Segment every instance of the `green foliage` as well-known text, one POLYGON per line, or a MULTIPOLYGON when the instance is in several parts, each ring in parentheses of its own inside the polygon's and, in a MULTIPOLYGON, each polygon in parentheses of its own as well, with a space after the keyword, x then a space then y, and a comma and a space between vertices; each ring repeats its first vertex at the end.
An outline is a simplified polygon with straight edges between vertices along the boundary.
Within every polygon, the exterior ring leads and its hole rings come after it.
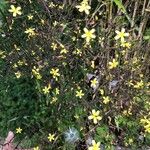
POLYGON ((150 28, 148 28, 145 32, 145 34, 143 38, 144 38, 144 40, 150 41, 150 28))
POLYGON ((15 130, 15 126, 20 126, 23 122, 28 120, 30 118, 31 122, 32 121, 32 117, 35 112, 37 103, 36 104, 34 100, 36 97, 35 91, 33 88, 33 82, 26 78, 25 78, 18 80, 14 79, 14 77, 10 76, 8 78, 8 75, 4 82, 4 78, 1 79, 0 86, 1 87, 0 98, 2 103, 1 108, 1 113, 0 117, 1 121, 1 133, 5 133, 7 131, 3 130, 7 128, 6 127, 10 130, 15 130), (5 123, 5 127, 4 125, 5 123))
POLYGON ((125 9, 124 5, 123 5, 121 0, 113 0, 113 2, 117 5, 119 9, 122 9, 120 10, 124 13, 126 13, 126 9, 125 9))
POLYGON ((0 3, 0 9, 3 13, 5 11, 7 4, 6 0, 1 0, 0 3))
POLYGON ((129 22, 131 23, 131 19, 127 13, 126 9, 123 4, 122 1, 123 0, 113 0, 113 1, 118 7, 125 15, 129 22))

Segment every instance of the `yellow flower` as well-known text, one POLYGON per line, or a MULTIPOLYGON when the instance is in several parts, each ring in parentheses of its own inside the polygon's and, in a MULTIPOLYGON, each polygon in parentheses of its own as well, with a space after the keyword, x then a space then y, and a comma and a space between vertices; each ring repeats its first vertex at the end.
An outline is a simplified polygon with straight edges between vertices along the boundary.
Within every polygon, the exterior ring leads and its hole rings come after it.
POLYGON ((19 66, 21 66, 25 63, 24 62, 19 60, 18 63, 19 66))
POLYGON ((76 114, 74 117, 77 119, 79 119, 79 115, 76 114))
POLYGON ((34 147, 33 150, 40 150, 38 146, 36 147, 34 147))
POLYGON ((138 82, 137 82, 135 86, 134 84, 134 88, 139 89, 143 87, 144 85, 143 81, 142 80, 138 82))
POLYGON ((100 142, 96 143, 95 140, 92 140, 92 146, 89 147, 88 150, 100 150, 100 142))
POLYGON ((117 31, 115 31, 117 35, 115 36, 115 40, 121 39, 121 42, 124 42, 126 40, 124 38, 130 35, 128 34, 130 33, 125 33, 125 29, 123 27, 121 31, 115 30, 117 31))
POLYGON ((95 66, 95 62, 93 61, 91 61, 91 66, 94 70, 95 66))
POLYGON ((15 63, 13 66, 13 68, 17 68, 19 66, 15 63))
POLYGON ((77 50, 73 51, 73 55, 74 54, 81 56, 82 56, 82 52, 81 49, 75 49, 77 50))
POLYGON ((125 42, 125 41, 121 43, 121 46, 129 49, 131 46, 132 45, 128 42, 125 42))
POLYGON ((91 115, 87 118, 90 120, 94 119, 93 120, 94 124, 97 124, 99 120, 103 119, 102 118, 99 114, 100 114, 100 111, 95 111, 95 109, 93 109, 91 115))
POLYGON ((88 15, 90 12, 89 11, 91 8, 88 4, 87 0, 86 1, 85 3, 85 0, 84 1, 79 4, 81 5, 78 5, 75 7, 79 9, 79 12, 84 12, 88 15))
POLYGON ((44 25, 45 23, 44 19, 41 19, 41 24, 44 25))
POLYGON ((144 119, 142 119, 141 118, 140 123, 144 124, 148 122, 147 116, 146 118, 144 115, 144 119))
POLYGON ((107 96, 105 97, 103 97, 103 103, 106 104, 110 102, 110 98, 107 96))
POLYGON ((37 68, 34 66, 32 70, 33 75, 38 79, 41 79, 42 77, 40 73, 39 72, 39 68, 37 68))
POLYGON ((0 50, 0 58, 2 58, 2 59, 6 57, 5 52, 0 50))
POLYGON ((89 43, 91 39, 95 38, 96 37, 94 33, 95 31, 95 29, 87 30, 89 29, 85 28, 83 29, 85 33, 80 37, 85 38, 86 38, 86 42, 89 43))
POLYGON ((51 134, 49 133, 48 139, 50 142, 56 139, 54 137, 55 135, 56 134, 51 134))
POLYGON ((57 44, 56 43, 52 43, 51 48, 54 50, 58 49, 57 48, 57 44))
POLYGON ((57 97, 53 97, 51 103, 50 101, 51 104, 55 103, 58 99, 57 97))
POLYGON ((51 1, 48 7, 50 8, 54 8, 55 6, 56 5, 52 2, 51 1))
POLYGON ((131 138, 130 137, 128 141, 130 145, 131 144, 133 143, 133 139, 131 138))
POLYGON ((51 89, 51 85, 49 83, 48 87, 46 86, 41 90, 45 93, 43 94, 46 94, 50 92, 49 90, 51 89))
POLYGON ((150 120, 147 125, 144 126, 145 130, 145 132, 150 133, 150 120))
POLYGON ((125 116, 129 116, 132 115, 131 109, 129 108, 128 110, 124 110, 123 113, 125 116))
POLYGON ((21 73, 22 72, 18 71, 15 73, 16 77, 16 78, 20 78, 21 77, 21 73))
POLYGON ((19 127, 20 128, 16 128, 16 133, 21 133, 22 131, 23 130, 19 127))
POLYGON ((68 50, 64 48, 60 51, 60 54, 64 54, 63 53, 65 54, 68 53, 68 50))
POLYGON ((58 26, 58 22, 56 21, 53 22, 54 28, 57 24, 58 26))
POLYGON ((35 34, 35 30, 34 32, 35 28, 29 28, 27 29, 26 29, 25 33, 29 35, 30 36, 34 36, 35 34))
POLYGON ((16 7, 13 5, 9 6, 12 8, 8 10, 9 12, 13 13, 13 17, 16 17, 18 15, 16 14, 21 15, 22 14, 21 11, 21 7, 16 7))
POLYGON ((57 8, 62 9, 64 8, 64 3, 63 5, 59 5, 59 7, 57 8))
POLYGON ((118 60, 117 62, 114 58, 112 62, 109 62, 109 69, 112 69, 117 67, 119 63, 118 64, 118 60))
POLYGON ((99 89, 100 94, 103 95, 104 95, 104 90, 103 89, 99 89))
POLYGON ((141 124, 143 124, 145 131, 145 132, 150 133, 150 119, 147 119, 145 116, 143 120, 142 118, 140 121, 141 124))
POLYGON ((52 73, 53 78, 56 79, 57 82, 58 78, 56 78, 60 76, 59 71, 59 69, 57 67, 56 69, 52 68, 50 72, 51 75, 52 73))
POLYGON ((76 41, 76 37, 74 35, 72 38, 73 41, 76 41))
POLYGON ((92 81, 91 79, 91 87, 95 88, 97 86, 98 82, 96 78, 95 77, 92 81))
POLYGON ((28 20, 32 20, 33 19, 33 15, 29 14, 31 15, 26 16, 28 17, 28 20))
POLYGON ((57 95, 61 92, 60 91, 57 87, 55 90, 55 94, 57 95))
POLYGON ((81 91, 83 90, 78 90, 80 91, 76 91, 76 97, 79 97, 81 99, 84 95, 85 94, 81 91))

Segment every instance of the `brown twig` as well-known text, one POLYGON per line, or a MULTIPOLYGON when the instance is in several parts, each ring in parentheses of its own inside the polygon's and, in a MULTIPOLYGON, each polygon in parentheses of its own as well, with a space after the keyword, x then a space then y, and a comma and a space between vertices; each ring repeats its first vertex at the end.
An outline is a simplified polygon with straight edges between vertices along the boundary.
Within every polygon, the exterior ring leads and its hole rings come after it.
POLYGON ((137 13, 138 5, 139 1, 136 1, 135 3, 133 15, 132 18, 131 27, 132 29, 135 23, 136 11, 137 13))
MULTIPOLYGON (((143 5, 144 10, 143 19, 140 24, 138 35, 139 40, 140 38, 139 47, 141 45, 142 41, 143 34, 145 30, 148 20, 150 16, 150 15, 146 10, 145 12, 145 8, 143 5)), ((146 9, 150 7, 150 0, 147 5, 146 9)))
POLYGON ((142 17, 144 15, 146 3, 147 0, 144 0, 144 2, 142 10, 142 17))

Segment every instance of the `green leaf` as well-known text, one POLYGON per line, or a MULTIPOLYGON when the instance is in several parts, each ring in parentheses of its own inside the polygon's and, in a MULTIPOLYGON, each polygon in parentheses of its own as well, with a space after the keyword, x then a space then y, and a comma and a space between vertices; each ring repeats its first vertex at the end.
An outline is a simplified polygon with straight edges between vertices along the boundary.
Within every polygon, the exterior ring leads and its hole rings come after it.
POLYGON ((96 131, 98 135, 101 135, 101 137, 106 137, 106 136, 109 132, 107 131, 109 131, 107 126, 103 125, 103 126, 97 128, 96 131))
POLYGON ((0 29, 2 26, 2 18, 4 17, 5 19, 4 15, 5 17, 5 12, 7 4, 6 0, 0 0, 0 29))
POLYGON ((116 5, 117 5, 119 9, 122 9, 120 10, 124 13, 126 13, 126 10, 124 6, 121 1, 122 0, 113 0, 116 5))
POLYGON ((144 40, 150 40, 150 28, 149 28, 147 29, 146 30, 144 36, 143 35, 144 40))
POLYGON ((3 11, 6 9, 7 2, 5 1, 7 0, 0 0, 0 10, 3 11))
POLYGON ((130 23, 131 23, 131 19, 127 13, 126 9, 125 9, 124 5, 123 5, 121 0, 113 0, 113 1, 118 7, 122 12, 122 14, 123 12, 130 23))

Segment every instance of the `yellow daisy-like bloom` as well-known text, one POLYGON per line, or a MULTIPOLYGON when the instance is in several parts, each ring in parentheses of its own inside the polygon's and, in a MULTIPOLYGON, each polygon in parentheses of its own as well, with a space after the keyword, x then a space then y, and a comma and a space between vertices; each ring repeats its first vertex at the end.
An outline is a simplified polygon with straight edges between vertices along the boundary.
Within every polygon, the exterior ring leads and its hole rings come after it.
POLYGON ((145 116, 143 120, 142 118, 140 121, 141 124, 143 124, 145 131, 145 132, 150 133, 150 119, 147 119, 145 116))
POLYGON ((95 77, 92 81, 91 79, 91 87, 95 88, 97 86, 98 82, 98 81, 95 77))
POLYGON ((76 8, 79 9, 79 12, 84 12, 88 15, 90 12, 88 11, 92 8, 88 5, 88 1, 86 0, 87 1, 84 0, 84 1, 79 4, 81 5, 77 5, 76 8))
POLYGON ((77 119, 79 119, 79 115, 76 114, 74 117, 77 119))
POLYGON ((104 90, 103 89, 99 89, 100 94, 103 95, 104 95, 104 90))
POLYGON ((150 133, 150 120, 147 125, 144 126, 145 130, 145 132, 150 133))
POLYGON ((130 137, 128 141, 130 145, 131 144, 133 143, 133 139, 131 138, 130 137))
POLYGON ((16 133, 21 133, 22 131, 23 130, 19 127, 17 128, 16 129, 16 133))
POLYGON ((82 52, 81 49, 75 49, 77 50, 73 51, 73 55, 74 54, 81 56, 82 56, 82 52))
POLYGON ((84 95, 85 94, 81 91, 83 90, 78 90, 80 91, 76 91, 76 97, 79 97, 81 99, 84 95))
POLYGON ((44 19, 41 19, 41 24, 44 25, 45 23, 44 19))
POLYGON ((57 95, 61 92, 60 91, 57 87, 55 90, 55 94, 57 95))
POLYGON ((117 67, 119 63, 118 64, 118 60, 117 62, 114 58, 112 62, 109 62, 109 69, 112 69, 117 67))
POLYGON ((143 88, 144 84, 142 80, 138 82, 134 85, 134 88, 138 89, 143 88))
POLYGON ((148 120, 146 116, 145 115, 143 119, 140 119, 140 123, 144 124, 148 122, 148 120))
POLYGON ((129 36, 129 33, 125 33, 125 29, 123 28, 122 27, 121 31, 115 30, 117 31, 115 31, 117 35, 115 36, 115 40, 121 39, 121 42, 124 42, 126 40, 124 38, 129 36))
POLYGON ((131 48, 131 44, 128 42, 122 42, 121 45, 123 47, 129 49, 131 48))
POLYGON ((93 120, 94 124, 97 124, 98 122, 99 121, 103 118, 99 115, 100 113, 100 111, 95 111, 95 109, 93 109, 91 115, 87 118, 90 120, 94 119, 93 120))
POLYGON ((28 20, 32 20, 33 19, 33 15, 30 14, 26 17, 28 17, 28 20))
POLYGON ((34 147, 33 150, 40 150, 38 146, 36 147, 34 147))
POLYGON ((50 8, 54 8, 56 5, 52 2, 51 1, 48 7, 50 8))
POLYGON ((63 48, 60 52, 60 54, 67 54, 68 52, 68 50, 64 48, 64 50, 63 48))
POLYGON ((57 80, 56 81, 58 80, 57 76, 58 78, 60 76, 59 69, 57 67, 56 69, 52 68, 50 72, 51 75, 52 73, 53 78, 57 80))
POLYGON ((48 88, 46 85, 42 90, 44 93, 45 94, 49 93, 51 88, 51 85, 49 83, 48 88))
POLYGON ((51 48, 55 51, 57 48, 57 44, 56 43, 52 43, 51 48))
POLYGON ((40 73, 39 72, 39 68, 37 68, 34 66, 32 70, 32 74, 38 79, 41 79, 42 77, 40 73))
POLYGON ((27 29, 26 29, 25 33, 29 35, 30 36, 34 36, 35 34, 35 30, 34 32, 35 28, 29 28, 27 29))
POLYGON ((50 103, 52 104, 57 102, 58 98, 57 97, 53 97, 51 102, 50 103))
POLYGON ((100 142, 96 143, 95 140, 92 140, 92 146, 89 147, 88 150, 100 150, 100 142))
POLYGON ((106 104, 110 102, 110 98, 107 96, 105 97, 103 97, 103 103, 106 104))
POLYGON ((86 42, 89 43, 91 39, 94 39, 96 37, 94 33, 95 31, 95 29, 87 30, 89 29, 85 28, 83 29, 85 33, 80 37, 85 38, 86 38, 86 42))
POLYGON ((13 5, 10 6, 11 9, 7 10, 12 13, 13 13, 13 17, 17 17, 15 16, 20 15, 22 14, 21 9, 21 7, 16 7, 13 5))
POLYGON ((16 77, 16 78, 20 78, 21 77, 21 73, 22 72, 18 71, 15 73, 16 77))
POLYGON ((94 70, 95 66, 95 62, 93 61, 91 61, 91 66, 94 70))
POLYGON ((50 142, 56 139, 53 137, 56 135, 54 134, 49 133, 48 139, 50 142))

